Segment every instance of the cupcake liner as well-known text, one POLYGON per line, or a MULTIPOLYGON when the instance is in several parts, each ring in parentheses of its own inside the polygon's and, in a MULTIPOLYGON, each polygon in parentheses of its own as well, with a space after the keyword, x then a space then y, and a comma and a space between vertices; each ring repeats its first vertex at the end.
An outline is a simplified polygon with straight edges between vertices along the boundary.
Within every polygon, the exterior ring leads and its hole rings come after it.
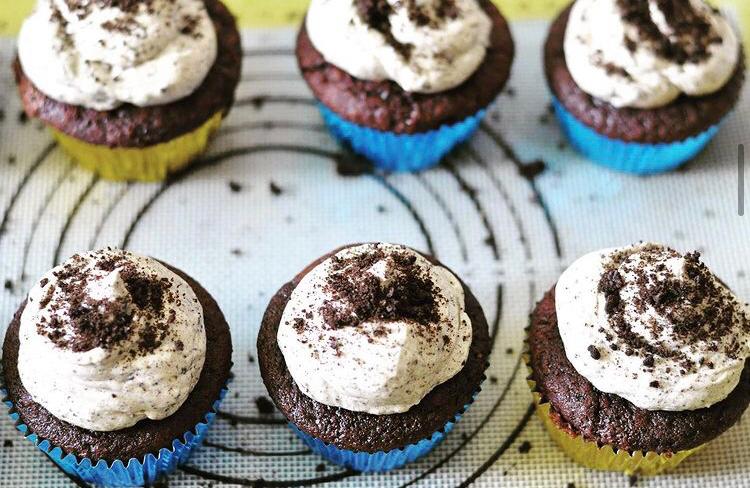
POLYGON ((185 167, 206 149, 211 136, 218 130, 223 118, 223 113, 216 113, 201 126, 193 131, 163 143, 141 148, 135 147, 111 147, 104 145, 90 144, 50 127, 53 136, 64 150, 81 166, 98 174, 103 178, 116 181, 162 181, 169 175, 185 167))
POLYGON ((618 171, 644 175, 670 171, 692 159, 703 150, 718 132, 720 123, 697 135, 678 142, 652 144, 629 142, 610 138, 600 134, 579 120, 562 105, 559 100, 553 97, 554 109, 563 131, 574 148, 589 159, 599 164, 618 171))
POLYGON ((459 412, 440 430, 414 444, 410 444, 404 447, 391 450, 387 452, 381 451, 373 453, 341 449, 332 444, 327 443, 304 432, 290 421, 289 426, 302 441, 314 452, 331 462, 357 471, 368 472, 383 472, 399 468, 429 453, 445 438, 468 409, 481 389, 479 389, 472 397, 471 401, 459 412))
POLYGON ((192 451, 200 445, 215 417, 221 402, 228 391, 226 387, 221 391, 219 399, 215 401, 210 412, 205 415, 204 420, 178 438, 172 441, 171 447, 159 449, 158 456, 150 453, 141 459, 116 460, 110 464, 103 460, 94 463, 88 458, 80 458, 71 453, 66 454, 61 448, 53 445, 49 440, 43 439, 32 432, 29 427, 21 422, 12 402, 7 397, 7 392, 4 388, 0 389, 5 404, 9 410, 9 416, 16 424, 16 428, 30 441, 68 474, 92 485, 118 487, 151 485, 161 477, 172 472, 181 464, 187 461, 192 451))
POLYGON ((486 113, 484 109, 458 123, 450 125, 443 125, 432 131, 410 134, 400 134, 378 130, 356 124, 346 120, 323 105, 318 104, 326 124, 333 136, 343 143, 349 145, 355 152, 368 158, 377 168, 387 171, 420 171, 436 165, 454 147, 467 139, 475 132, 486 113))
POLYGON ((660 454, 652 451, 638 451, 632 452, 625 450, 617 449, 610 445, 601 445, 596 442, 586 440, 581 436, 572 433, 558 425, 551 416, 551 405, 543 400, 542 396, 536 389, 536 383, 531 379, 533 372, 530 364, 529 343, 525 343, 523 358, 529 374, 527 381, 532 392, 537 414, 553 440, 569 458, 581 465, 591 469, 620 472, 630 475, 636 474, 646 476, 659 474, 673 469, 688 457, 702 449, 705 445, 699 446, 693 449, 669 453, 660 454))

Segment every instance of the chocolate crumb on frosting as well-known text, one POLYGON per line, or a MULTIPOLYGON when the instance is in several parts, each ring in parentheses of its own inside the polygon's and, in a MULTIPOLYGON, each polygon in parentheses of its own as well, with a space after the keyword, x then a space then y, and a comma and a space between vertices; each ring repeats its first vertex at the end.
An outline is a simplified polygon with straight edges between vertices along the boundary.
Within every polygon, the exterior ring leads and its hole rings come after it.
POLYGON ((649 0, 617 0, 617 4, 626 22, 636 27, 638 39, 631 39, 626 36, 626 45, 631 52, 636 50, 639 42, 646 42, 653 45, 660 56, 681 64, 690 62, 697 63, 709 57, 709 45, 723 42, 721 38, 715 33, 708 21, 695 10, 690 2, 683 0, 657 0, 658 8, 664 15, 666 21, 672 33, 668 36, 662 32, 652 18, 650 10, 649 0))
POLYGON ((381 33, 384 37, 387 43, 392 47, 405 59, 409 59, 413 45, 402 43, 395 38, 392 32, 390 20, 390 16, 393 12, 393 8, 387 0, 354 0, 356 4, 357 12, 361 20, 371 28, 381 33))
MULTIPOLYGON (((734 328, 738 326, 746 333, 750 333, 750 320, 742 310, 735 298, 727 292, 703 263, 697 251, 684 256, 684 265, 679 276, 664 263, 668 259, 678 259, 682 257, 677 251, 652 244, 641 249, 638 261, 627 251, 614 254, 606 264, 598 289, 604 294, 609 322, 615 334, 612 345, 623 349, 629 355, 643 356, 643 365, 647 368, 653 368, 657 357, 678 360, 683 375, 699 366, 686 357, 685 353, 656 341, 650 340, 633 330, 628 322, 625 302, 620 295, 626 283, 621 271, 627 266, 629 273, 633 273, 637 290, 632 300, 635 311, 642 315, 649 306, 671 325, 671 336, 680 343, 715 351, 723 350, 728 356, 736 358, 740 356, 742 346, 737 339, 727 342, 726 338, 732 336, 734 328)), ((664 332, 664 325, 655 318, 650 318, 646 324, 653 336, 657 337, 664 332)))
POLYGON ((589 345, 587 349, 593 359, 597 360, 601 358, 601 354, 599 350, 596 346, 592 345, 589 345))
POLYGON ((325 285, 325 291, 333 297, 325 303, 320 311, 328 327, 335 328, 354 326, 373 319, 386 320, 407 320, 425 326, 438 321, 438 307, 435 296, 438 291, 427 273, 416 264, 417 256, 404 252, 395 252, 387 253, 381 249, 375 248, 370 252, 352 257, 343 258, 338 256, 332 257, 332 271, 325 285), (386 260, 385 281, 367 271, 377 263, 386 260))
POLYGON ((55 313, 51 319, 42 319, 37 325, 38 332, 48 338, 59 347, 69 349, 74 352, 85 352, 98 347, 110 349, 137 333, 137 349, 130 352, 134 355, 146 354, 159 347, 167 336, 170 324, 175 320, 174 313, 162 317, 164 302, 177 299, 170 293, 170 280, 147 275, 139 270, 122 255, 104 255, 98 258, 95 267, 107 273, 118 271, 127 291, 127 296, 111 299, 93 299, 87 288, 91 278, 86 269, 86 262, 80 255, 76 255, 56 273, 57 285, 50 285, 39 306, 43 308, 50 307, 55 313), (146 318, 144 326, 135 332, 133 325, 135 315, 146 318), (65 331, 68 326, 71 332, 65 331))

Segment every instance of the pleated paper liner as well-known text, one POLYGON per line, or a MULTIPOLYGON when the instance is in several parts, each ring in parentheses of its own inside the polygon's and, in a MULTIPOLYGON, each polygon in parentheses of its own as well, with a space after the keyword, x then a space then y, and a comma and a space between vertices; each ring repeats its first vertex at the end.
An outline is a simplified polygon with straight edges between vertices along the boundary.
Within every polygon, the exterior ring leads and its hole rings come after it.
POLYGON ((624 141, 607 137, 599 133, 579 120, 562 105, 557 99, 553 98, 554 109, 562 130, 573 147, 580 153, 592 161, 608 168, 623 172, 643 175, 659 173, 673 170, 697 156, 715 136, 718 132, 720 124, 715 125, 701 133, 681 141, 651 144, 624 141))
POLYGON ((17 429, 32 443, 68 474, 85 482, 98 486, 116 487, 137 486, 150 486, 160 478, 174 471, 180 465, 186 462, 193 451, 201 445, 218 411, 219 406, 228 391, 226 387, 221 391, 220 396, 214 403, 211 410, 205 414, 204 420, 178 438, 173 440, 170 446, 160 449, 157 454, 150 453, 141 458, 119 460, 109 463, 103 460, 93 463, 91 459, 79 457, 71 453, 66 453, 46 439, 41 438, 34 433, 20 420, 20 416, 7 396, 7 392, 4 387, 0 387, 0 394, 17 429))
POLYGON ((399 468, 426 455, 442 442, 466 412, 473 402, 480 391, 481 386, 473 395, 470 401, 446 423, 444 427, 427 438, 420 440, 419 442, 385 452, 381 451, 373 453, 347 450, 325 442, 304 432, 290 421, 289 426, 302 441, 314 452, 331 462, 357 471, 368 472, 384 472, 399 468))
POLYGON ((70 136, 56 129, 50 127, 53 136, 64 150, 81 166, 96 173, 104 179, 116 181, 138 181, 151 182, 162 181, 170 174, 185 168, 196 158, 205 151, 212 135, 218 130, 224 115, 220 112, 215 114, 197 129, 164 143, 143 147, 113 147, 88 143, 70 136))
POLYGON ((532 380, 533 372, 530 362, 528 338, 524 342, 524 348, 523 359, 527 367, 528 373, 527 382, 533 394, 536 411, 547 431, 558 446, 573 460, 579 464, 591 469, 620 472, 630 475, 635 474, 648 476, 660 474, 675 468, 684 460, 704 447, 705 444, 689 450, 679 451, 675 453, 663 453, 620 450, 608 445, 599 445, 598 443, 586 440, 580 435, 576 435, 559 426, 551 416, 551 405, 543 400, 541 395, 536 388, 536 383, 532 380))
POLYGON ((485 109, 455 124, 445 124, 432 131, 410 134, 402 134, 377 130, 348 121, 320 103, 319 108, 329 130, 335 138, 351 147, 354 151, 370 160, 377 168, 385 171, 406 172, 414 172, 424 170, 437 165, 454 147, 470 138, 479 126, 486 113, 485 109))

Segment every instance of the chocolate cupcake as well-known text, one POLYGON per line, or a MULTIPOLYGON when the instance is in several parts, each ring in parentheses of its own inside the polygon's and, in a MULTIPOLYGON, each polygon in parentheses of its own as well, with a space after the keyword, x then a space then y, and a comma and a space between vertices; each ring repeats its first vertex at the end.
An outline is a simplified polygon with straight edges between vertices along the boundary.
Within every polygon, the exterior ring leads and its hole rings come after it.
POLYGON ((397 468, 427 453, 444 438, 472 402, 484 377, 490 346, 487 323, 479 303, 465 285, 435 259, 399 245, 377 243, 345 247, 313 262, 273 297, 264 316, 258 339, 258 359, 263 380, 276 406, 288 419, 291 427, 311 449, 331 461, 361 471, 382 471, 397 468))
POLYGON ((153 483, 157 478, 177 468, 201 442, 226 391, 230 373, 232 345, 228 326, 214 299, 199 284, 180 271, 147 257, 109 248, 75 256, 45 274, 32 289, 7 330, 3 347, 4 400, 18 429, 66 472, 92 484, 108 486, 133 486, 153 483))
POLYGON ((717 11, 701 0, 577 0, 560 15, 551 27, 545 47, 545 69, 555 109, 563 130, 577 150, 597 163, 622 171, 645 174, 671 170, 696 156, 716 134, 721 123, 738 102, 744 80, 744 59, 741 42, 728 21, 717 11))
POLYGON ((240 74, 242 58, 239 35, 232 15, 219 0, 159 0, 137 1, 38 0, 36 10, 24 23, 18 39, 18 57, 13 66, 21 99, 27 115, 39 119, 49 128, 62 147, 81 165, 113 180, 160 180, 186 166, 206 148, 211 135, 216 131, 232 105, 240 74))
POLYGON ((701 263, 699 253, 682 254, 658 244, 641 244, 628 247, 594 252, 577 260, 563 273, 556 286, 540 301, 531 317, 526 358, 531 372, 529 377, 540 417, 556 442, 575 461, 592 468, 653 475, 672 468, 738 422, 750 401, 750 367, 746 360, 750 352, 750 307, 740 301, 701 263))
POLYGON ((333 135, 384 170, 420 170, 434 165, 457 144, 467 139, 476 130, 488 106, 502 90, 509 76, 514 53, 514 46, 508 24, 490 0, 434 0, 420 1, 374 0, 313 0, 297 40, 296 53, 302 74, 320 104, 323 116, 333 135))

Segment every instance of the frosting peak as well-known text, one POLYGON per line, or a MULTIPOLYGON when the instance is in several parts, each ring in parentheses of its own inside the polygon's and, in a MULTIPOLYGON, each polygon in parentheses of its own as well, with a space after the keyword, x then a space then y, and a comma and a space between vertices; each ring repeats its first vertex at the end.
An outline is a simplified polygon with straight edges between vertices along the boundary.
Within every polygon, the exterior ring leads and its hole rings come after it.
POLYGON ((162 419, 174 413, 183 403, 198 381, 205 357, 205 334, 202 309, 193 291, 185 281, 154 259, 112 249, 77 255, 47 273, 30 292, 21 320, 18 368, 22 383, 34 400, 60 419, 89 430, 110 431, 131 426, 143 419, 162 419))
POLYGON ((344 249, 312 269, 295 288, 283 313, 278 333, 278 342, 291 375, 304 394, 323 404, 374 414, 403 413, 416 404, 436 386, 455 376, 465 364, 472 338, 471 322, 465 312, 463 287, 457 278, 445 268, 433 264, 421 255, 406 247, 389 244, 366 244, 344 249))
POLYGON ((699 253, 681 254, 674 250, 657 244, 642 244, 634 246, 591 253, 578 260, 563 273, 556 288, 556 304, 560 334, 568 357, 576 369, 601 391, 617 394, 643 409, 671 411, 692 410, 708 407, 726 398, 738 384, 746 359, 750 354, 750 308, 740 302, 700 261, 699 253))
POLYGON ((740 43, 728 20, 701 0, 577 0, 571 10, 564 45, 567 65, 578 86, 591 95, 618 107, 653 108, 667 105, 684 93, 689 96, 702 96, 718 91, 728 82, 735 70, 740 56, 740 43))
POLYGON ((459 85, 469 78, 484 60, 492 27, 492 21, 475 0, 313 0, 307 13, 306 28, 311 41, 326 60, 359 79, 378 81, 389 79, 399 84, 405 91, 427 93, 446 91, 459 85))
POLYGON ((19 58, 25 73, 43 93, 58 101, 100 110, 109 110, 126 103, 142 106, 166 104, 188 96, 198 88, 208 73, 217 56, 216 32, 202 0, 38 0, 36 11, 23 23, 18 42, 19 58))

